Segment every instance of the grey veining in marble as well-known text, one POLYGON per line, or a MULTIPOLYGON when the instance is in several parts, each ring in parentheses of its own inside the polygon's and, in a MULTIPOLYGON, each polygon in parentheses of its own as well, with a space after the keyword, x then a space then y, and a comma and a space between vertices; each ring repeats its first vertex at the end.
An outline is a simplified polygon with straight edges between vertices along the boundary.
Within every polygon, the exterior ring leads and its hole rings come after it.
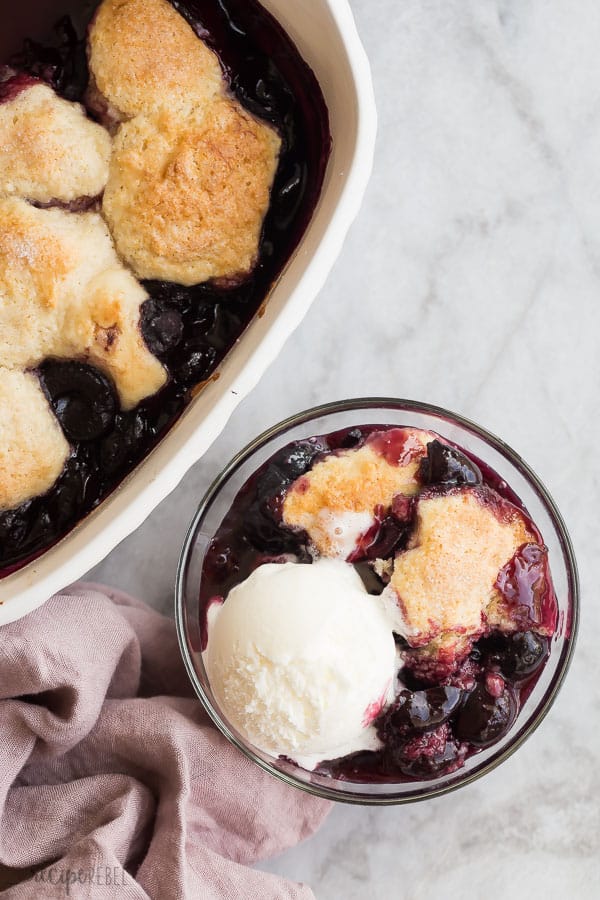
POLYGON ((548 484, 571 529, 580 565, 584 608, 578 650, 568 681, 546 721, 514 758, 484 780, 447 797, 408 807, 378 810, 337 807, 318 836, 264 867, 311 884, 319 900, 510 898, 600 898, 600 607, 600 513, 600 4, 591 0, 356 0, 352 3, 373 67, 381 122, 375 170, 363 211, 323 292, 279 358, 209 452, 146 523, 93 572, 93 576, 132 591, 162 609, 170 611, 176 558, 196 502, 223 462, 261 429, 314 402, 370 394, 405 396, 444 405, 479 421, 515 447, 548 484))

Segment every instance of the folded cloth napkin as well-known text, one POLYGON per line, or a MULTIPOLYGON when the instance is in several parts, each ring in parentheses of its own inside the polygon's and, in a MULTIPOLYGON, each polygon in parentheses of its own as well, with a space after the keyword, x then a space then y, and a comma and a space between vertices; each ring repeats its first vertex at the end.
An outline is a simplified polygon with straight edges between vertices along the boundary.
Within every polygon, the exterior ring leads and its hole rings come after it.
POLYGON ((221 900, 307 900, 313 896, 308 888, 247 867, 251 863, 278 853, 310 835, 327 815, 329 804, 289 787, 263 772, 218 733, 193 695, 179 654, 173 622, 121 592, 96 585, 79 584, 52 598, 45 606, 18 622, 0 628, 0 863, 13 883, 1 895, 8 898, 129 898, 221 900))

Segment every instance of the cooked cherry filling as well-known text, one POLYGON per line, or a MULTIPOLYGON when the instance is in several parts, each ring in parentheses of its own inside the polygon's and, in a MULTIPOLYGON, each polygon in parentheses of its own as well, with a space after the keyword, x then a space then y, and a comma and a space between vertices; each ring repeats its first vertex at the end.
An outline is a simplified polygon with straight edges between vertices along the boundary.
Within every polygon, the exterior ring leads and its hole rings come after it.
MULTIPOLYGON (((194 0, 178 0, 173 4, 218 55, 234 95, 249 111, 273 124, 283 138, 280 160, 262 233, 258 263, 249 278, 233 287, 208 283, 188 288, 165 282, 143 282, 150 297, 142 309, 142 331, 149 348, 166 366, 170 378, 165 388, 129 412, 121 411, 113 387, 102 374, 79 361, 46 360, 38 369, 42 384, 73 451, 59 480, 47 494, 29 501, 18 508, 0 513, 0 575, 8 574, 55 542, 110 493, 166 433, 189 401, 191 389, 209 378, 258 310, 301 237, 311 217, 319 195, 331 146, 327 110, 315 77, 283 30, 256 0, 217 0, 199 3, 194 0)), ((84 41, 68 18, 58 24, 55 45, 42 46, 29 40, 10 65, 49 83, 66 99, 83 102, 89 76, 84 41)))
MULTIPOLYGON (((342 780, 390 782, 427 779, 452 772, 463 765, 466 758, 505 737, 538 678, 550 652, 549 637, 556 624, 556 600, 551 583, 545 548, 527 543, 501 570, 494 588, 509 611, 509 626, 485 625, 466 645, 462 655, 441 645, 429 654, 396 633, 400 659, 395 698, 374 722, 381 745, 379 750, 360 751, 338 759, 321 761, 316 772, 342 780)), ((213 539, 205 558, 201 588, 203 650, 208 640, 206 613, 212 600, 226 595, 258 566, 267 562, 311 563, 316 553, 308 533, 284 524, 284 503, 292 485, 302 492, 307 475, 315 465, 346 450, 375 446, 381 454, 387 454, 386 431, 394 441, 400 431, 378 426, 363 426, 292 443, 277 452, 243 485, 213 539)), ((418 467, 418 494, 411 498, 396 495, 390 508, 375 512, 375 524, 359 541, 348 559, 358 571, 369 594, 382 594, 391 576, 374 561, 390 560, 408 548, 416 526, 418 496, 450 496, 457 490, 486 491, 497 500, 501 516, 508 515, 502 505, 516 513, 536 537, 540 536, 512 489, 492 470, 460 449, 432 438, 418 467)), ((395 447, 388 460, 398 459, 399 447, 395 447)))

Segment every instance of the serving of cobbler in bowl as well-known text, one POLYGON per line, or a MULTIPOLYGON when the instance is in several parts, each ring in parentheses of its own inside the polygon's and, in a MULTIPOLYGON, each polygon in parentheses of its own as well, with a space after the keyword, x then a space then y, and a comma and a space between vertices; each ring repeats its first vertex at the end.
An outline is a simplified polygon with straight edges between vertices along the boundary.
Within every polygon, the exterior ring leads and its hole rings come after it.
POLYGON ((334 403, 296 415, 260 436, 231 462, 203 499, 183 549, 177 586, 176 611, 181 648, 195 691, 220 730, 259 765, 291 784, 330 799, 369 803, 396 803, 428 797, 465 784, 504 761, 542 721, 563 681, 573 650, 578 618, 578 579, 572 547, 559 511, 533 471, 503 442, 458 415, 424 404, 401 400, 369 399, 334 403))
MULTIPOLYGON (((368 177, 375 119, 356 129, 354 149, 337 136, 341 113, 328 104, 333 69, 319 67, 320 40, 307 28, 304 43, 294 18, 283 15, 295 39, 258 0, 104 0, 76 5, 48 31, 13 46, 0 69, 0 622, 23 614, 44 600, 44 593, 79 575, 138 524, 204 450, 302 315, 338 250, 368 177), (356 163, 348 178, 330 169, 341 151, 356 163)), ((336 32, 341 49, 355 39, 352 23, 344 20, 336 32)), ((314 14, 332 18, 328 3, 317 0, 314 14)))

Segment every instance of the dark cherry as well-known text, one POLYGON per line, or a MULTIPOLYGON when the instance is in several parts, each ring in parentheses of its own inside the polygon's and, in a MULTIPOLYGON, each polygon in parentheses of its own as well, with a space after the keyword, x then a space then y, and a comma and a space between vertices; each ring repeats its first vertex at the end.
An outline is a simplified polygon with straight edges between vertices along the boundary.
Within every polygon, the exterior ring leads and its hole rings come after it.
POLYGON ((343 431, 343 435, 338 445, 340 449, 350 449, 355 447, 361 443, 364 438, 364 432, 359 428, 351 428, 353 429, 343 431))
POLYGON ((466 747, 452 738, 449 726, 445 723, 440 725, 437 729, 424 733, 418 734, 401 746, 388 745, 386 749, 392 760, 402 774, 411 778, 430 778, 442 773, 449 773, 461 766, 466 754, 466 747))
POLYGON ((277 516, 277 504, 274 497, 263 501, 257 500, 250 506, 245 517, 243 529, 245 537, 256 550, 273 554, 283 553, 287 551, 291 536, 282 533, 277 516))
POLYGON ((355 549, 347 560, 351 562, 356 562, 364 560, 388 559, 405 546, 407 536, 409 530, 407 521, 398 518, 394 513, 386 514, 384 507, 380 506, 375 509, 375 523, 360 538, 355 549))
POLYGON ((143 304, 141 314, 141 326, 144 339, 148 347, 153 354, 160 358, 178 345, 183 335, 183 321, 180 313, 173 307, 164 307, 155 300, 150 299, 143 304))
POLYGON ((464 454, 456 449, 443 444, 439 440, 435 439, 427 444, 427 457, 421 461, 419 472, 420 480, 425 484, 479 485, 483 482, 482 474, 478 466, 464 454))
POLYGON ((401 522, 406 523, 411 523, 414 518, 416 503, 416 498, 404 496, 403 494, 398 494, 393 497, 392 504, 392 513, 395 518, 401 522))
POLYGON ((278 227, 283 230, 291 224, 298 211, 300 202, 308 177, 308 172, 305 164, 297 162, 286 168, 275 187, 275 196, 278 201, 276 222, 278 227))
POLYGON ((255 548, 274 554, 290 552, 298 554, 305 543, 305 536, 285 529, 282 524, 281 517, 286 488, 309 470, 316 457, 322 452, 323 448, 318 442, 303 441, 294 443, 275 454, 257 480, 255 498, 249 506, 244 518, 244 533, 255 548))
POLYGON ((529 676, 539 669, 548 657, 549 651, 549 642, 547 638, 531 632, 513 634, 508 640, 508 646, 501 662, 501 669, 508 678, 521 679, 529 676))
POLYGON ((30 40, 25 41, 22 51, 13 57, 10 64, 17 69, 51 84, 59 94, 72 101, 81 101, 88 82, 88 74, 85 41, 79 38, 70 18, 66 15, 55 25, 56 42, 55 46, 46 46, 30 40))
POLYGON ((196 385, 208 378, 215 367, 218 358, 218 354, 214 347, 206 346, 201 349, 196 349, 188 355, 186 361, 179 370, 179 378, 181 383, 186 386, 191 386, 196 385))
POLYGON ((371 543, 364 549, 364 557, 371 560, 380 559, 387 559, 391 557, 400 549, 405 545, 408 532, 408 527, 406 522, 400 520, 394 515, 388 515, 378 524, 376 532, 371 543))
POLYGON ((364 586, 368 593, 372 595, 377 595, 381 594, 385 587, 384 581, 377 575, 368 561, 354 562, 354 567, 360 576, 364 586))
POLYGON ((290 447, 284 448, 273 456, 271 462, 282 474, 285 480, 290 483, 300 477, 308 471, 325 448, 319 441, 307 441, 294 442, 290 447))
POLYGON ((55 413, 67 438, 73 441, 85 441, 94 440, 106 433, 114 421, 117 405, 117 400, 113 386, 105 376, 92 366, 72 361, 47 360, 39 368, 40 381, 49 398, 55 413))
POLYGON ((300 546, 306 542, 298 533, 285 529, 281 522, 281 507, 283 498, 280 494, 257 499, 249 508, 244 521, 244 534, 250 542, 257 550, 277 555, 288 552, 295 553, 299 551, 300 546))
POLYGON ((99 451, 99 463, 102 472, 109 476, 118 471, 133 459, 137 448, 143 440, 146 433, 146 424, 142 415, 134 411, 129 413, 120 413, 116 416, 114 427, 110 433, 104 437, 100 444, 99 451))
POLYGON ((44 538, 51 525, 51 518, 49 509, 39 504, 32 505, 33 514, 29 517, 27 537, 34 545, 38 545, 44 538))
MULTIPOLYGON (((190 290, 192 289, 169 282, 157 280, 147 280, 142 283, 145 289, 149 294, 159 305, 175 307, 181 311, 188 309, 191 305, 190 290)), ((203 309, 199 301, 196 305, 197 310, 203 309)))
POLYGON ((494 742, 507 733, 515 718, 518 710, 518 704, 512 691, 507 687, 499 697, 491 696, 484 683, 479 682, 474 689, 469 693, 454 722, 454 733, 459 740, 469 742, 478 747, 484 747, 494 742))
POLYGON ((32 503, 29 502, 16 509, 10 510, 0 513, 0 546, 2 546, 4 554, 8 556, 16 552, 26 537, 28 525, 27 513, 32 503))
POLYGON ((504 635, 498 634, 479 642, 480 652, 486 657, 488 664, 497 665, 503 675, 511 681, 518 681, 533 675, 546 660, 549 652, 549 644, 548 639, 531 631, 504 635))
POLYGON ((48 510, 51 520, 56 523, 62 525, 68 522, 85 498, 86 480, 86 468, 81 459, 76 457, 67 461, 63 472, 49 501, 48 510))
POLYGON ((393 703, 378 721, 379 736, 385 741, 389 740, 394 734, 399 733, 405 734, 411 731, 430 731, 449 720, 459 707, 462 697, 462 691, 455 687, 435 687, 424 690, 416 691, 403 690, 398 694, 393 703))
POLYGON ((164 295, 164 283, 146 282, 145 287, 162 308, 178 309, 184 323, 184 340, 181 347, 183 353, 208 346, 218 351, 230 344, 232 339, 244 325, 242 308, 239 301, 247 288, 242 288, 237 293, 233 291, 228 299, 224 291, 213 286, 209 289, 203 285, 188 289, 187 297, 183 297, 181 290, 176 290, 171 298, 164 295))
POLYGON ((543 625, 553 631, 556 620, 556 603, 549 574, 547 548, 534 543, 529 543, 520 547, 509 562, 501 570, 496 581, 495 585, 509 606, 513 617, 524 631, 535 625, 543 625))
MULTIPOLYGON (((432 679, 427 677, 428 672, 424 674, 418 669, 416 670, 411 667, 405 665, 401 670, 400 677, 406 689, 412 692, 423 691, 429 689, 432 685, 432 679)), ((410 655, 410 648, 406 641, 398 635, 394 635, 396 643, 403 650, 408 651, 407 655, 410 655)))

